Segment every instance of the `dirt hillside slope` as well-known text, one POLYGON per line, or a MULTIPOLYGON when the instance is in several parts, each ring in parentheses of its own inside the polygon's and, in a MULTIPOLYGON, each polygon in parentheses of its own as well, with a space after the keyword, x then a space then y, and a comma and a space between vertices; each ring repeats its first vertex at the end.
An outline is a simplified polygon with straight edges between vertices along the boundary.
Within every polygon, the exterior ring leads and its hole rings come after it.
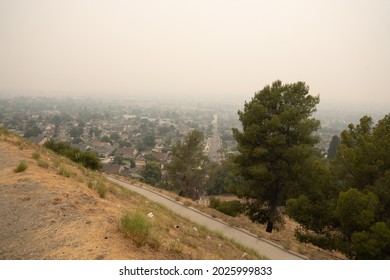
POLYGON ((224 239, 220 234, 210 232, 181 218, 158 205, 147 201, 142 197, 123 189, 104 180, 102 176, 77 165, 50 152, 13 135, 0 133, 0 259, 242 259, 255 259, 260 257, 251 252, 224 239), (153 213, 150 218, 151 233, 146 242, 140 246, 131 236, 126 238, 120 228, 120 220, 124 213, 132 213, 136 211, 147 217, 147 213, 153 213), (92 186, 97 183, 102 184, 107 191, 103 197, 92 186), (21 173, 14 170, 22 160, 28 165, 27 169, 21 173))

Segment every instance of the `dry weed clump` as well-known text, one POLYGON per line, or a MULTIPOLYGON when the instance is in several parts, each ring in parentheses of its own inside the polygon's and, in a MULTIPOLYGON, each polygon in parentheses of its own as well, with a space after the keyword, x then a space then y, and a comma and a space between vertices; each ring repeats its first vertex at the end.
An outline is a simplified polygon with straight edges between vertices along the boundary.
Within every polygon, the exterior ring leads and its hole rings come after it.
POLYGON ((87 186, 91 189, 93 189, 97 191, 100 197, 101 198, 105 198, 108 191, 108 190, 105 184, 100 180, 95 181, 89 180, 87 184, 87 186))
POLYGON ((32 157, 36 160, 40 159, 40 153, 38 152, 33 152, 32 155, 32 157))
POLYGON ((43 168, 48 169, 49 167, 49 162, 45 160, 39 159, 37 161, 38 166, 43 168))
POLYGON ((72 174, 71 171, 70 171, 66 168, 63 166, 59 166, 57 174, 58 174, 65 177, 70 178, 72 174))
POLYGON ((99 195, 101 198, 105 198, 107 193, 107 189, 104 183, 100 182, 98 182, 96 186, 97 191, 99 195))
POLYGON ((126 237, 133 239, 137 246, 142 246, 146 244, 151 232, 152 224, 148 221, 146 216, 139 212, 134 213, 126 213, 121 219, 120 226, 122 231, 126 237))

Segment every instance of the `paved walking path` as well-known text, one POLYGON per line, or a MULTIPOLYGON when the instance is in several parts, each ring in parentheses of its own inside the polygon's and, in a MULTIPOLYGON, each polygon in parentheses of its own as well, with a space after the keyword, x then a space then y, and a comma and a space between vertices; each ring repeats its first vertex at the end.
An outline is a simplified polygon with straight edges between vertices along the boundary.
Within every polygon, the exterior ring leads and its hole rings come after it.
POLYGON ((238 228, 232 227, 225 223, 201 212, 195 209, 184 206, 184 205, 165 196, 160 193, 156 192, 141 186, 137 186, 133 184, 107 176, 107 179, 142 195, 170 209, 176 213, 200 225, 203 225, 211 230, 221 232, 225 237, 230 238, 247 247, 254 249, 261 255, 269 259, 278 260, 301 260, 307 258, 297 253, 286 250, 280 246, 269 241, 258 237, 255 235, 238 228))

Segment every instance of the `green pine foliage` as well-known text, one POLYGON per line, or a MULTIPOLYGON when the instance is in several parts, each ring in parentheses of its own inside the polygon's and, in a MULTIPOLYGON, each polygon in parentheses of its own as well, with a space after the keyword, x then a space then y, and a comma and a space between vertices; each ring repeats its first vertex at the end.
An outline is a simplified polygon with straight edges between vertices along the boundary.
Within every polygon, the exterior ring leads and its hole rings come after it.
POLYGON ((339 136, 335 135, 332 138, 332 139, 327 152, 327 156, 328 160, 333 160, 335 157, 338 149, 339 143, 340 145, 340 140, 339 136))
POLYGON ((209 207, 217 210, 225 214, 230 216, 235 217, 238 215, 243 213, 245 209, 245 205, 243 204, 238 200, 227 201, 223 201, 219 199, 213 198, 210 199, 209 207))
POLYGON ((148 161, 142 169, 141 172, 142 177, 143 175, 143 180, 144 182, 153 186, 156 186, 160 181, 162 177, 162 174, 160 164, 156 162, 152 161, 148 161))
POLYGON ((261 91, 257 92, 250 102, 245 103, 244 110, 238 112, 243 130, 233 129, 234 136, 238 143, 239 154, 233 159, 237 166, 238 174, 248 181, 247 186, 241 191, 244 198, 248 198, 248 215, 254 221, 261 223, 267 223, 267 231, 271 233, 274 223, 282 220, 278 207, 284 205, 286 199, 290 194, 295 193, 300 184, 301 175, 305 171, 305 162, 313 156, 315 151, 314 146, 318 141, 318 137, 313 134, 319 127, 319 121, 312 117, 320 98, 309 95, 309 88, 305 83, 299 82, 292 84, 284 84, 280 81, 276 81, 270 86, 266 86, 261 91))
POLYGON ((208 169, 208 179, 206 183, 206 190, 208 195, 219 195, 225 193, 237 193, 240 197, 240 191, 245 185, 245 180, 240 176, 234 175, 234 165, 231 158, 227 158, 227 159, 223 161, 219 164, 219 163, 212 164, 208 169))
POLYGON ((203 133, 195 129, 186 136, 183 141, 179 141, 172 147, 172 162, 167 167, 167 183, 170 185, 169 188, 174 190, 181 196, 187 197, 196 200, 203 196, 205 194, 206 174, 206 165, 208 161, 207 157, 203 155, 202 147, 201 144, 203 140, 203 133))
POLYGON ((367 116, 362 117, 358 125, 350 124, 347 129, 342 132, 340 144, 334 160, 330 164, 322 166, 322 172, 317 172, 317 180, 298 197, 287 201, 287 213, 304 227, 296 235, 303 241, 313 243, 327 249, 334 249, 342 252, 352 259, 390 259, 390 115, 387 115, 374 126, 372 119, 367 116))

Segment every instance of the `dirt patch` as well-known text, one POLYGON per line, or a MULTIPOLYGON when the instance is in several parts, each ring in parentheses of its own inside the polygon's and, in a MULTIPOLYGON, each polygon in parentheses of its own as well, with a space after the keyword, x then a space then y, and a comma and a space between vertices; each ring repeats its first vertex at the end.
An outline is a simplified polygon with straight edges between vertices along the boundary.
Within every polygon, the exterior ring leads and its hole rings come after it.
POLYGON ((73 178, 66 178, 58 174, 54 162, 55 156, 41 150, 41 158, 50 162, 50 168, 46 169, 40 168, 32 157, 33 150, 26 144, 23 148, 13 145, 15 141, 0 142, 0 259, 120 259, 137 258, 132 249, 126 251, 126 242, 119 231, 117 219, 123 209, 122 202, 110 203, 100 198, 96 192, 90 189, 82 182, 81 171, 71 166, 67 166, 65 159, 63 164, 73 172, 73 178), (15 174, 14 169, 21 160, 25 161, 29 167, 23 172, 15 174))

